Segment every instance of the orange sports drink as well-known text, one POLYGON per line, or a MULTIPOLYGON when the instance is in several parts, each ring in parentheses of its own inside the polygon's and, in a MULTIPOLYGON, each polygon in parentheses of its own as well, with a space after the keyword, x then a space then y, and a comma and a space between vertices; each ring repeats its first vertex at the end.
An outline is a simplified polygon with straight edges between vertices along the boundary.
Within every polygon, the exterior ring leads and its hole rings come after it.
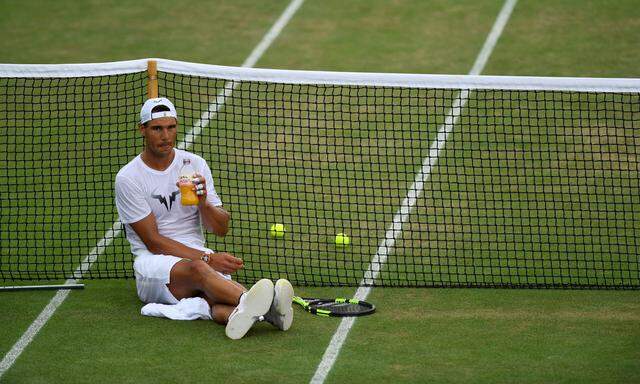
POLYGON ((199 202, 199 200, 195 190, 195 186, 193 182, 193 179, 195 175, 195 171, 191 165, 189 159, 184 159, 182 168, 181 168, 178 182, 180 190, 181 198, 181 204, 187 206, 197 205, 199 202))

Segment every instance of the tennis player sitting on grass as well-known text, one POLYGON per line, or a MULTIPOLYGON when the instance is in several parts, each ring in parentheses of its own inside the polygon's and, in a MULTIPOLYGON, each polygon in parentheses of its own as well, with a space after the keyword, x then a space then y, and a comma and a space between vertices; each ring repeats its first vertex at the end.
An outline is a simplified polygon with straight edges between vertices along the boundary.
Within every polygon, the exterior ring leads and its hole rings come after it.
POLYGON ((243 261, 226 252, 215 253, 206 247, 202 227, 219 236, 227 234, 230 215, 224 208, 214 188, 210 169, 204 159, 189 152, 174 148, 178 125, 177 114, 174 106, 166 97, 146 100, 141 110, 140 131, 145 141, 144 150, 118 172, 115 183, 116 203, 120 219, 125 225, 126 234, 135 258, 134 267, 138 296, 145 303, 177 304, 183 298, 202 297, 210 304, 212 318, 217 322, 226 325, 226 335, 233 339, 242 338, 256 321, 264 319, 282 330, 288 330, 293 320, 292 303, 293 289, 289 281, 280 278, 275 285, 268 279, 261 279, 248 291, 240 284, 231 280, 229 275, 243 267, 243 261), (184 159, 189 159, 196 173, 194 185, 198 198, 197 205, 182 205, 177 183, 184 159))

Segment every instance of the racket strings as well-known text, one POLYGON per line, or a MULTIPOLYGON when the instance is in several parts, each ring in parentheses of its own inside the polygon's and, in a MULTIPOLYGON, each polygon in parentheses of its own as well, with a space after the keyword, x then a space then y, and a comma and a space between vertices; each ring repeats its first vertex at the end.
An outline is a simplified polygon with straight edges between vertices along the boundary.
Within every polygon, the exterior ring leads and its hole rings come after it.
POLYGON ((345 314, 356 314, 370 311, 372 306, 364 305, 359 303, 349 302, 327 302, 325 303, 318 303, 312 306, 317 309, 321 309, 333 313, 334 315, 345 314))

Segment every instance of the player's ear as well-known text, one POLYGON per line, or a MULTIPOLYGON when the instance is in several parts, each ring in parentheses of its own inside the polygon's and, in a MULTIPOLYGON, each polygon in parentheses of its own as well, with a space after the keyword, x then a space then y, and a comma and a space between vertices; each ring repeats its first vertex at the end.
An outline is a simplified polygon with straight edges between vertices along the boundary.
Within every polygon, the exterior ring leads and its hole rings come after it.
POLYGON ((138 129, 139 127, 139 132, 140 132, 143 137, 144 135, 144 129, 146 128, 145 124, 139 124, 138 129))

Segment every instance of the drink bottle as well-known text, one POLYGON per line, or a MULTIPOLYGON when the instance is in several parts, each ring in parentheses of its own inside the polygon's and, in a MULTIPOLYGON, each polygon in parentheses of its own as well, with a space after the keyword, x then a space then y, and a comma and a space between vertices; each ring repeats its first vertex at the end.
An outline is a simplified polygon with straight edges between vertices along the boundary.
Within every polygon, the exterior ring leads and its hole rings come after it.
POLYGON ((193 180, 195 175, 195 171, 191 164, 190 159, 184 159, 182 167, 180 171, 178 183, 180 188, 181 200, 182 205, 197 205, 199 201, 198 197, 195 190, 193 180))

